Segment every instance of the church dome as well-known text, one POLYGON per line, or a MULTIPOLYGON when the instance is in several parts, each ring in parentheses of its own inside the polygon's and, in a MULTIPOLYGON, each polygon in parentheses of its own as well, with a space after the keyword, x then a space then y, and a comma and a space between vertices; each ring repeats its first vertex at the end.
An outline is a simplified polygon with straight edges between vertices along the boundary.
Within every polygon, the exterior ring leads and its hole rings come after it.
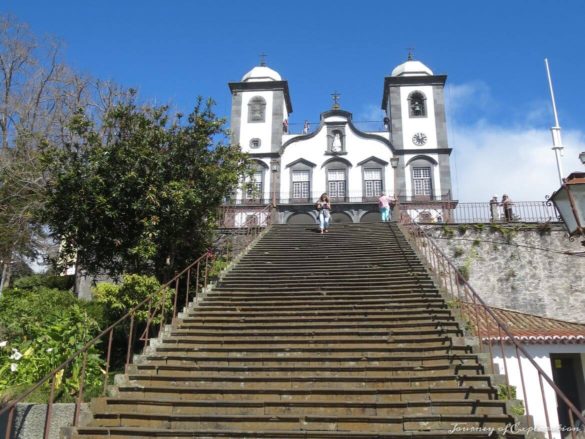
POLYGON ((432 76, 433 74, 432 70, 422 63, 422 62, 415 60, 410 59, 405 62, 395 67, 390 76, 432 76))
POLYGON ((274 70, 266 66, 257 66, 252 69, 242 77, 242 82, 250 82, 273 81, 281 81, 282 79, 281 75, 274 70))

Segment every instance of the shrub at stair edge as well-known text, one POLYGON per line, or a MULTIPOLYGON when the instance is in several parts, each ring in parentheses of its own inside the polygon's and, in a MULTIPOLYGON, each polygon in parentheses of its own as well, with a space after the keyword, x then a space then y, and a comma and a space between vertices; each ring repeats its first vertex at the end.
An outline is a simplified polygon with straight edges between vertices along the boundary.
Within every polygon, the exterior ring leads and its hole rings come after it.
MULTIPOLYGON (((68 308, 56 311, 46 321, 34 328, 35 338, 16 341, 4 340, 0 345, 0 401, 21 393, 46 375, 80 349, 96 335, 99 329, 97 324, 80 305, 76 304, 68 308)), ((55 376, 55 400, 65 402, 73 400, 79 393, 83 357, 79 356, 55 376)), ((103 382, 104 372, 103 368, 104 362, 100 357, 98 347, 89 348, 85 374, 84 393, 86 397, 96 394, 103 382)), ((28 398, 29 402, 47 402, 50 381, 28 398)))
MULTIPOLYGON (((131 309, 149 297, 153 298, 151 310, 151 328, 160 324, 162 316, 168 317, 173 307, 173 297, 174 291, 168 288, 162 289, 160 284, 155 277, 135 274, 127 274, 122 277, 122 284, 106 283, 99 283, 93 290, 94 301, 103 306, 107 327, 125 315, 131 309), (164 301, 164 312, 160 311, 164 301)), ((113 370, 122 367, 130 334, 130 319, 127 319, 115 328, 112 351, 113 370)), ((149 306, 143 306, 135 313, 135 320, 133 352, 137 352, 144 342, 139 339, 146 328, 146 324, 149 317, 149 306)))

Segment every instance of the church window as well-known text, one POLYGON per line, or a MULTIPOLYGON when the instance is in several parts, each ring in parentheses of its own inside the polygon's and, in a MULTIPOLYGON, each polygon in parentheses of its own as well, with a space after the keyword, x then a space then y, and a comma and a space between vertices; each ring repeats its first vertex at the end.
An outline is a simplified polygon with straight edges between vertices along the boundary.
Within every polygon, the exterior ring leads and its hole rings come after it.
POLYGON ((310 196, 310 171, 306 170, 298 170, 292 172, 292 197, 295 199, 301 199, 308 200, 310 196))
POLYGON ((262 197, 263 177, 263 171, 258 170, 251 176, 247 182, 246 187, 246 200, 258 200, 262 197))
POLYGON ((376 197, 382 195, 382 173, 381 169, 377 168, 365 168, 364 171, 364 175, 365 197, 376 197))
POLYGON ((410 94, 408 99, 409 103, 409 113, 410 117, 426 117, 426 100, 425 95, 417 91, 410 94))
POLYGON ((332 169, 328 171, 327 175, 328 183, 328 193, 331 198, 337 198, 335 199, 345 198, 346 194, 346 175, 345 170, 341 169, 332 169))
POLYGON ((250 148, 251 148, 255 149, 260 147, 261 145, 261 140, 258 138, 254 138, 250 140, 250 148))
POLYGON ((412 170, 414 196, 432 196, 431 171, 431 167, 413 167, 412 170))
POLYGON ((264 98, 260 96, 255 96, 249 101, 248 108, 248 122, 265 122, 266 102, 264 98))

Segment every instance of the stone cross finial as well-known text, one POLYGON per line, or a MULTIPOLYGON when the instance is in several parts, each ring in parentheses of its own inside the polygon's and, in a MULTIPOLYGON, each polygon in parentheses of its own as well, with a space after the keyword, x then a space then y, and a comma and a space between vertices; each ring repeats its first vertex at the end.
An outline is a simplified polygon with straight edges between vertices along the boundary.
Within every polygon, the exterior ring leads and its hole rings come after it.
POLYGON ((333 107, 331 108, 338 110, 336 109, 340 109, 339 100, 339 99, 341 95, 336 91, 334 91, 331 95, 333 99, 333 107))
POLYGON ((262 66, 266 66, 266 57, 267 55, 263 52, 259 55, 260 59, 259 65, 262 66))

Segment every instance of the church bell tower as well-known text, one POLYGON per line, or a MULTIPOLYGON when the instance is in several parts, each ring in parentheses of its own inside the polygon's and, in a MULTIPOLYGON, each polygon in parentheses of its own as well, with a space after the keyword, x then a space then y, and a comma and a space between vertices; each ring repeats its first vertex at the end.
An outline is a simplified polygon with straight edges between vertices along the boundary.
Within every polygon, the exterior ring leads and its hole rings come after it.
POLYGON ((241 145, 242 150, 251 154, 265 154, 278 152, 282 144, 282 137, 288 130, 288 118, 292 110, 287 81, 282 79, 279 73, 266 66, 265 62, 261 61, 260 65, 255 67, 243 76, 240 82, 228 83, 232 94, 231 125, 232 143, 241 145))
POLYGON ((447 137, 444 97, 445 75, 436 75, 426 65, 409 55, 408 60, 394 68, 390 76, 385 78, 382 104, 382 108, 385 112, 390 138, 399 160, 395 175, 396 194, 405 197, 405 201, 420 200, 440 200, 451 195, 451 183, 449 157, 451 152, 447 137))

